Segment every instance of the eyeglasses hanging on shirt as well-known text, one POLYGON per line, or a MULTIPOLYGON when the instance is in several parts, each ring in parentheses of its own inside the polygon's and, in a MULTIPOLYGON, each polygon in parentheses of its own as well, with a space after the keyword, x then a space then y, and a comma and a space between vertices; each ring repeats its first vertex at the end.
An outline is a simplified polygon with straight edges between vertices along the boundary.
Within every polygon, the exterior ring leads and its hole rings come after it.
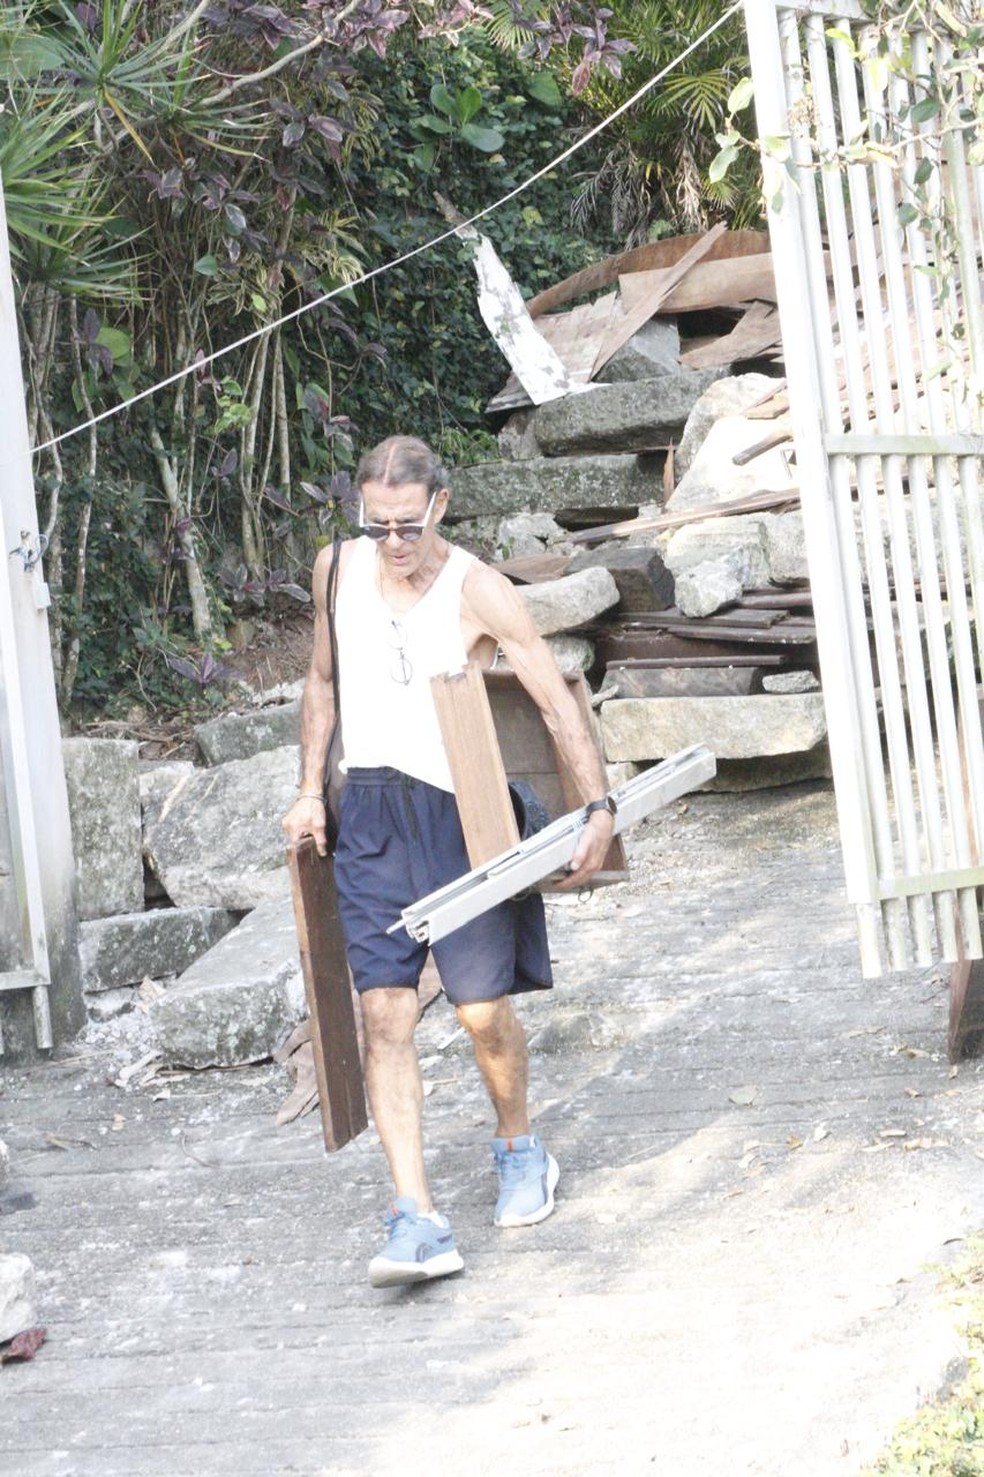
POLYGON ((390 621, 389 644, 394 651, 395 655, 390 671, 391 678, 400 685, 408 686, 412 679, 413 668, 406 652, 407 635, 403 623, 393 617, 390 621))
POLYGON ((420 540, 430 521, 438 489, 431 493, 423 521, 419 523, 377 523, 364 521, 365 514, 364 501, 360 498, 358 527, 361 534, 377 542, 383 542, 393 532, 401 542, 412 543, 420 540))

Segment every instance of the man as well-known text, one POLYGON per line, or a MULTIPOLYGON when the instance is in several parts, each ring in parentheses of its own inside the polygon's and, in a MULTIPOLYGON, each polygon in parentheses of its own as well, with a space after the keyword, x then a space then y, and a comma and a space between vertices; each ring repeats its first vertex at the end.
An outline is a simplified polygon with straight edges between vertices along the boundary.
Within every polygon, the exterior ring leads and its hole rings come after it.
MULTIPOLYGON (((435 1210, 426 1178, 422 1141, 422 1083, 413 1038, 418 1012, 416 989, 427 951, 404 931, 386 934, 402 908, 469 870, 450 773, 431 694, 430 677, 474 662, 488 667, 500 651, 535 700, 579 787, 589 812, 563 886, 578 888, 603 864, 614 826, 604 798, 608 786, 591 734, 520 596, 503 576, 440 537, 439 526, 448 504, 446 476, 429 447, 414 438, 395 435, 367 454, 358 468, 360 537, 340 544, 335 619, 346 781, 334 870, 349 964, 360 996, 366 1043, 365 1073, 370 1105, 396 1188, 385 1246, 369 1265, 369 1282, 378 1287, 421 1281, 459 1271, 463 1264, 447 1220, 435 1210)), ((560 1170, 530 1127, 527 1105, 528 1059, 524 1033, 508 999, 513 991, 549 987, 551 982, 542 901, 536 893, 521 904, 507 901, 436 943, 435 958, 445 992, 472 1041, 475 1057, 497 1117, 493 1151, 500 1178, 494 1222, 503 1227, 533 1225, 551 1213, 560 1170)), ((282 823, 292 845, 310 834, 323 854, 327 844, 321 780, 335 712, 326 589, 334 550, 320 552, 312 574, 316 615, 312 659, 301 703, 302 773, 298 796, 282 823)))

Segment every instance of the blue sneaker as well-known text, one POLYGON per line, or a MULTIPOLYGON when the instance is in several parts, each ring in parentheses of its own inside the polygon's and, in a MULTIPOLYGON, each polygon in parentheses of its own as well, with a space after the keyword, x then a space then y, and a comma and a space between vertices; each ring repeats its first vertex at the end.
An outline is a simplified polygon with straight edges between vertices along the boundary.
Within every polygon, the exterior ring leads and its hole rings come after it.
POLYGON ((495 1209, 494 1224, 504 1228, 532 1225, 544 1220, 554 1210, 554 1192, 559 1180, 559 1166, 535 1135, 510 1138, 493 1138, 493 1154, 500 1181, 500 1192, 495 1209))
POLYGON ((418 1213, 417 1201, 409 1196, 396 1199, 386 1219, 388 1238, 383 1251, 371 1260, 368 1270, 370 1284, 377 1288, 411 1284, 455 1273, 463 1268, 463 1260, 456 1248, 449 1222, 442 1216, 432 1217, 418 1213))

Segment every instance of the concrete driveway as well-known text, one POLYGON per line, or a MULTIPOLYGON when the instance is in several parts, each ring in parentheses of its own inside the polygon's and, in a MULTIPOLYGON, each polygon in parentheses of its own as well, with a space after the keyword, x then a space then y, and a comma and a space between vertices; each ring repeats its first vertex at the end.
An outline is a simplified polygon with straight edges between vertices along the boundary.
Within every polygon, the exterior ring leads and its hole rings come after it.
POLYGON ((585 900, 550 904, 558 988, 521 1006, 531 1034, 537 1126, 563 1168, 556 1215, 525 1232, 494 1229, 489 1112, 451 1010, 440 1000, 421 1023, 432 1181, 467 1262, 463 1275, 419 1289, 374 1293, 364 1279, 388 1193, 374 1132, 327 1158, 313 1116, 277 1130, 272 1118, 289 1085, 282 1069, 270 1066, 162 1078, 129 1092, 112 1084, 120 1062, 85 1050, 3 1079, 0 1130, 14 1157, 0 1228, 4 1249, 27 1252, 36 1264, 47 1341, 32 1363, 0 1368, 0 1467, 24 1477, 269 1477, 291 1474, 660 1474, 664 1477, 850 1477, 873 1455, 896 1421, 959 1369, 957 1317, 935 1272, 984 1221, 984 1073, 975 1062, 952 1071, 946 1059, 946 968, 862 982, 842 880, 832 792, 809 784, 761 793, 691 796, 633 833, 633 881, 585 900))

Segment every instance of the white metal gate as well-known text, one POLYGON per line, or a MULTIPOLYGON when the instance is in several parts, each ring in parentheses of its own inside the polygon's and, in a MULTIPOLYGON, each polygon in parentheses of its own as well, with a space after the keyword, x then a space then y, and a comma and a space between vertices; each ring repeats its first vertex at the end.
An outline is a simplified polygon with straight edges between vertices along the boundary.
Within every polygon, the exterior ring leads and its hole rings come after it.
POLYGON ((875 27, 855 0, 745 0, 746 18, 821 663, 849 898, 857 906, 864 974, 933 960, 982 957, 977 887, 984 882, 984 754, 978 686, 984 613, 984 537, 980 484, 984 339, 980 262, 984 228, 984 170, 975 162, 982 139, 971 96, 980 85, 981 61, 954 26, 913 29, 875 27))

